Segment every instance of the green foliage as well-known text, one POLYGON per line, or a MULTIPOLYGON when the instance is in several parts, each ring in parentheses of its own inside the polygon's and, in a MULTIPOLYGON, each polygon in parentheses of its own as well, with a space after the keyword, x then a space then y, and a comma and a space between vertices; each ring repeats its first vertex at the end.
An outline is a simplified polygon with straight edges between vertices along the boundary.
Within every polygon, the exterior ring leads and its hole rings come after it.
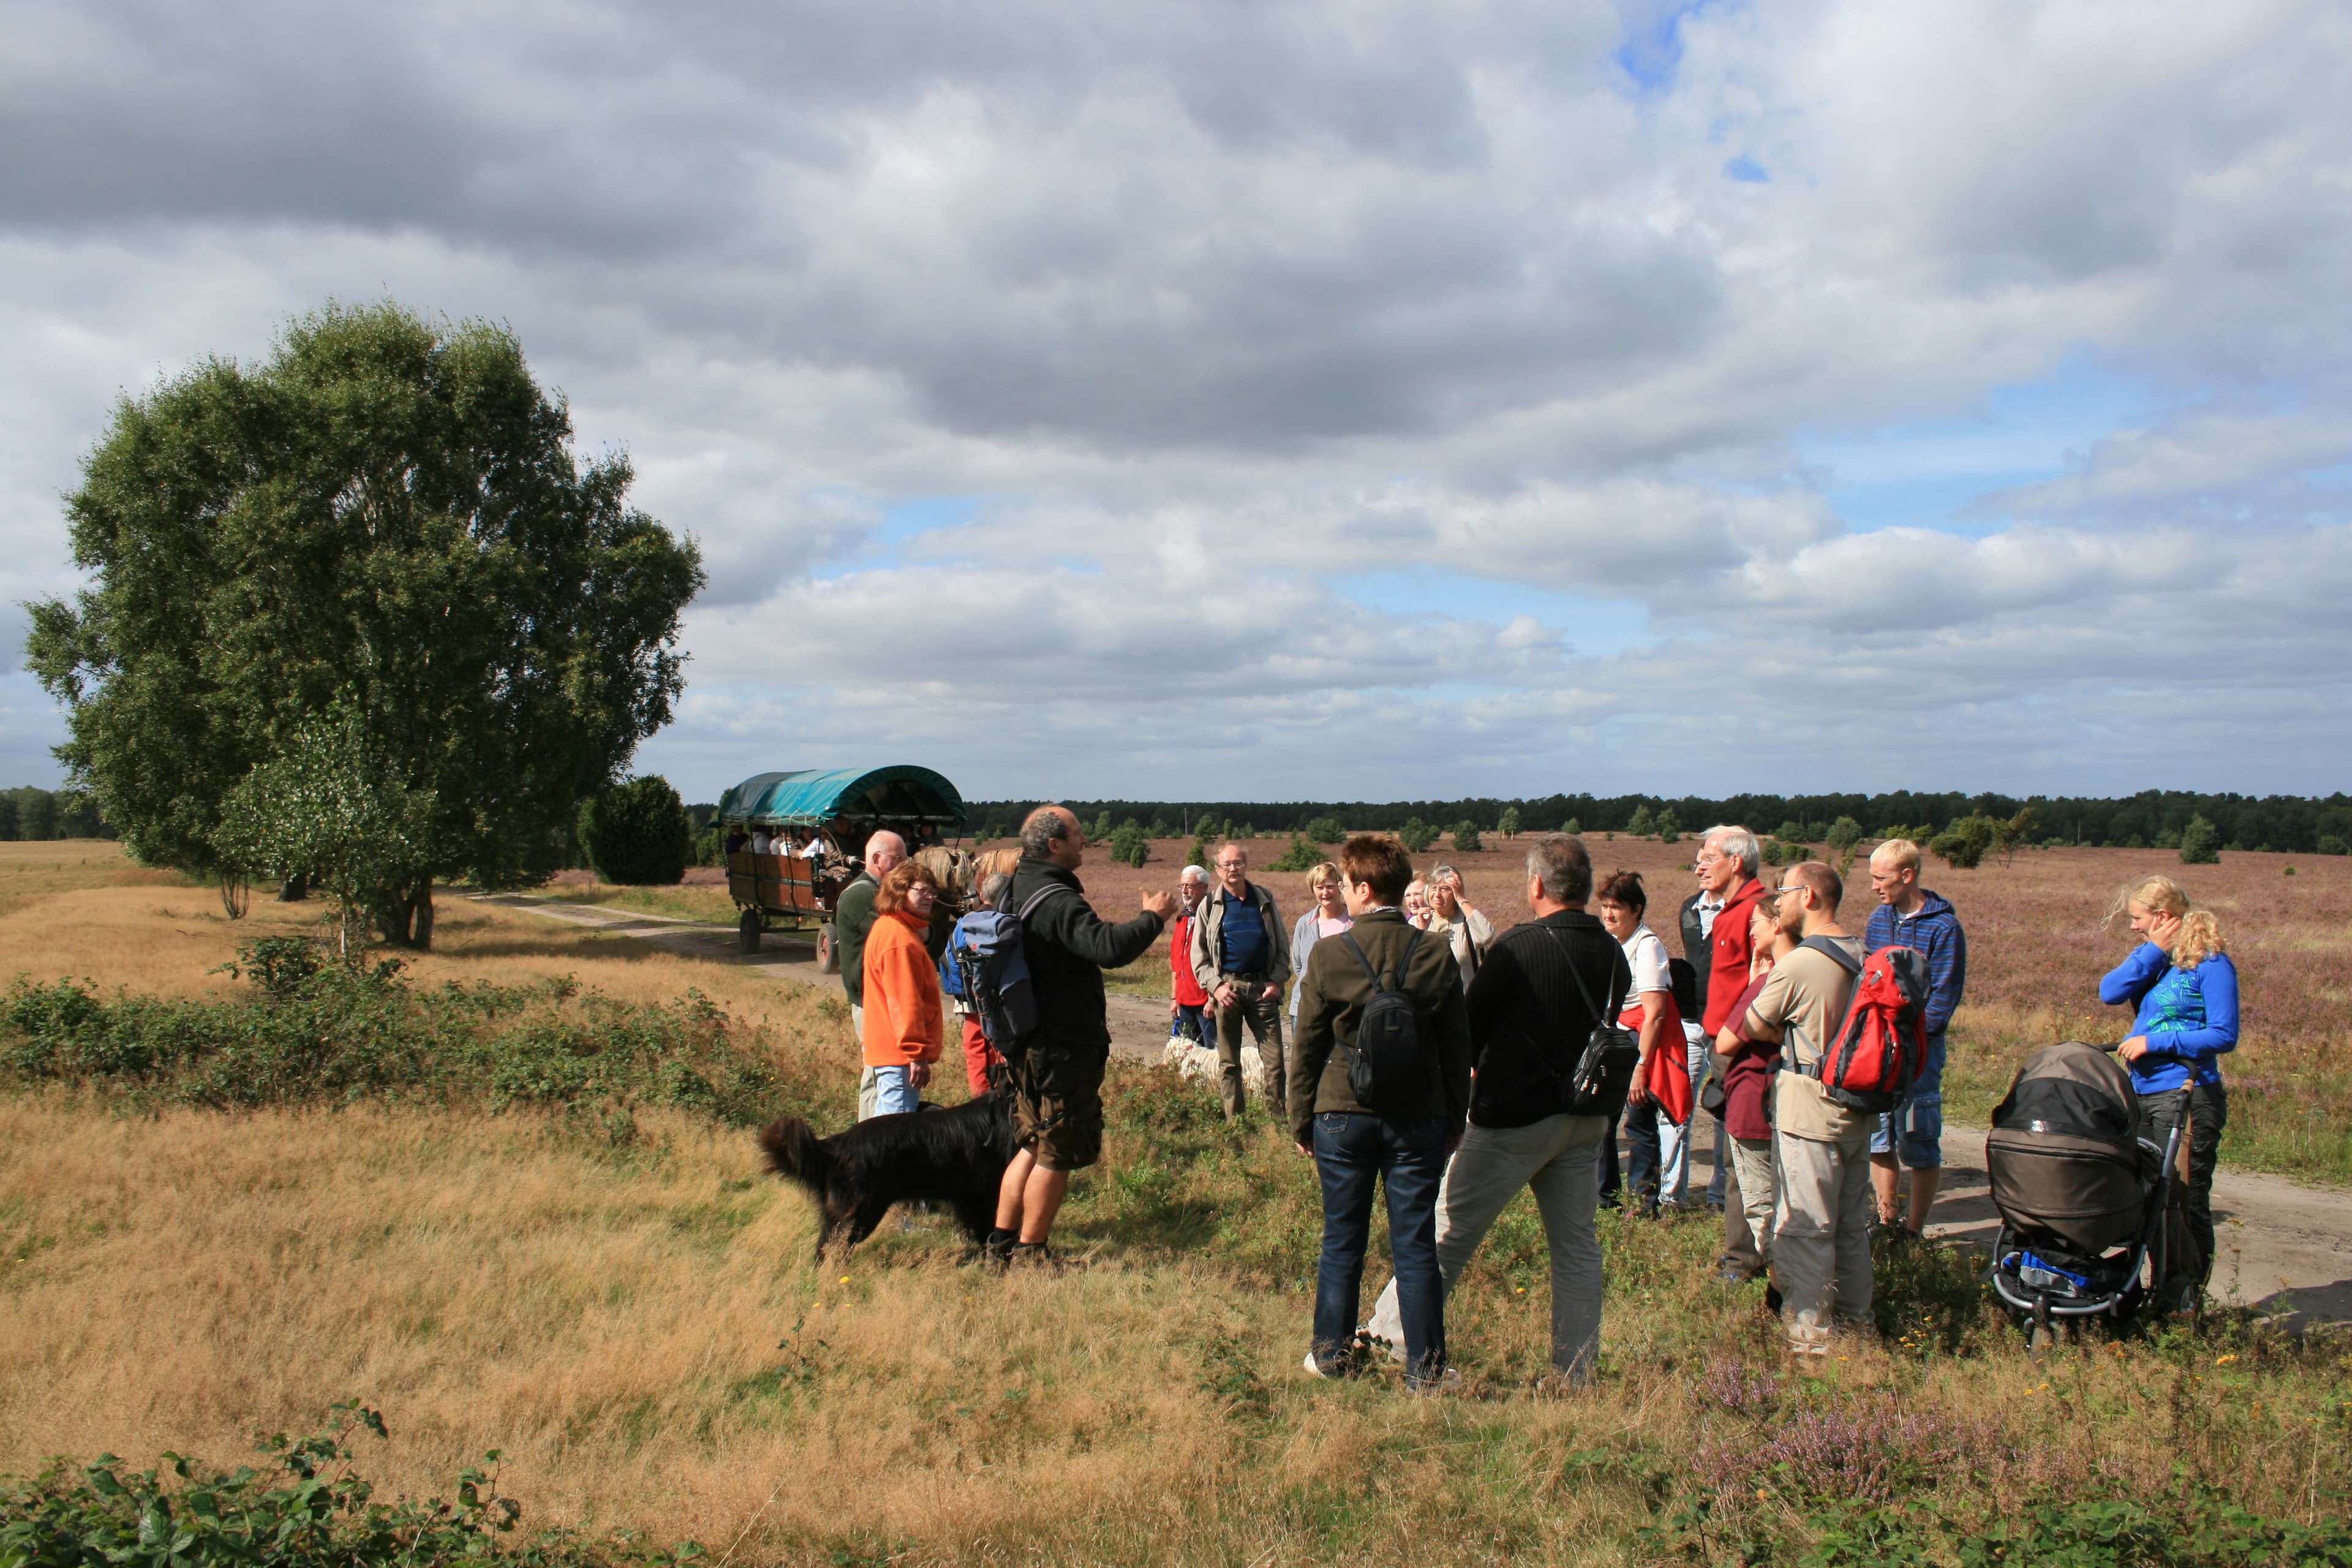
POLYGON ((691 829, 683 804, 676 790, 660 775, 646 775, 600 790, 582 805, 577 836, 600 879, 617 885, 673 885, 681 881, 689 854, 691 829))
POLYGON ((2317 852, 2324 855, 2337 856, 2352 855, 2352 842, 2344 837, 2331 834, 2319 836, 2316 845, 2317 852))
POLYGON ((1305 837, 1318 845, 1329 846, 1340 843, 1346 837, 1345 830, 1336 817, 1325 816, 1311 819, 1305 826, 1305 837))
POLYGON ((2193 817, 2181 833, 2179 853, 2182 864, 2217 864, 2221 857, 2221 838, 2216 826, 2200 815, 2193 817))
POLYGON ((1141 868, 1150 858, 1150 846, 1144 830, 1131 819, 1115 829, 1110 836, 1109 855, 1115 862, 1136 868, 1141 868))
POLYGON ((1864 837, 1864 831, 1859 822, 1850 816, 1840 816, 1831 826, 1825 839, 1829 848, 1842 853, 1853 849, 1864 837))
POLYGON ((1451 835, 1454 847, 1459 852, 1476 852, 1482 847, 1480 831, 1473 821, 1465 819, 1454 826, 1451 835))
POLYGON ((1654 820, 1654 829, 1660 843, 1669 845, 1678 842, 1682 834, 1682 826, 1676 815, 1671 807, 1660 812, 1654 820))
POLYGON ((111 1453, 78 1465, 59 1458, 30 1482, 0 1485, 0 1563, 15 1568, 433 1568, 508 1563, 517 1568, 595 1568, 608 1564, 670 1565, 700 1558, 699 1548, 685 1545, 669 1553, 648 1551, 622 1536, 596 1539, 553 1530, 514 1542, 521 1505, 497 1491, 498 1449, 457 1473, 455 1502, 435 1498, 377 1501, 372 1484, 353 1472, 351 1439, 361 1430, 387 1436, 381 1414, 352 1400, 331 1407, 326 1431, 297 1439, 278 1433, 257 1444, 268 1466, 222 1472, 167 1451, 163 1468, 129 1472, 111 1453))
POLYGON ((388 929, 405 919, 382 911, 400 904, 410 889, 432 877, 435 796, 404 787, 352 701, 340 694, 323 712, 299 721, 277 755, 255 766, 224 800, 213 842, 224 863, 279 880, 298 874, 336 900, 337 951, 355 962, 363 945, 369 910, 388 929))
POLYGON ((1187 866, 1197 866, 1206 868, 1210 865, 1212 851, 1209 841, 1205 836, 1196 836, 1187 848, 1183 864, 1187 866))
POLYGON ((1270 872, 1308 870, 1328 858, 1318 846, 1297 835, 1293 835, 1285 851, 1278 857, 1264 865, 1261 869, 1270 872))
POLYGON ((640 741, 667 722, 682 683, 678 616, 704 581, 697 549, 625 501, 633 473, 625 458, 575 462, 566 405, 537 386, 516 339, 493 325, 430 323, 390 305, 330 308, 291 323, 267 362, 207 361, 142 398, 122 401, 67 504, 74 557, 91 584, 74 597, 32 604, 27 663, 69 713, 61 758, 142 861, 213 878, 242 871, 219 838, 226 802, 257 767, 286 754, 296 731, 346 694, 393 787, 432 804, 424 871, 399 901, 397 940, 430 941, 429 878, 462 877, 491 889, 528 884, 559 865, 575 803, 617 773, 640 741))
POLYGON ((1644 805, 1636 807, 1627 823, 1625 830, 1632 836, 1637 837, 1646 837, 1654 830, 1654 819, 1649 807, 1644 805))
POLYGON ((0 842, 114 837, 103 821, 94 801, 85 793, 73 790, 57 792, 29 786, 0 792, 0 842))
POLYGON ((1398 832, 1399 840, 1411 854, 1425 853, 1435 842, 1438 837, 1438 829, 1416 816, 1409 817, 1398 832))
POLYGON ((1782 844, 1779 839, 1767 837, 1759 846, 1759 859, 1762 865, 1778 866, 1783 864, 1784 853, 1782 844))
POLYGON ((634 1104, 678 1106, 746 1127, 770 1116, 778 1084, 760 1037, 741 1029, 698 991, 663 1007, 622 1004, 562 980, 520 986, 408 987, 393 961, 364 971, 308 962, 278 943, 248 943, 237 968, 263 994, 219 1001, 119 994, 110 999, 68 980, 37 987, 20 975, 0 999, 0 1080, 72 1083, 137 1104, 180 1104, 218 1109, 373 1102, 625 1110, 634 1104))
POLYGON ((1931 852, 1955 868, 1970 869, 1979 866, 1984 856, 1995 844, 2001 825, 1979 813, 1954 820, 1942 834, 1936 837, 1927 846, 1931 852))
POLYGON ((1793 819, 1783 821, 1771 836, 1786 843, 1794 844, 1807 842, 1807 837, 1804 825, 1793 819))
POLYGON ((1520 829, 1521 816, 1517 805, 1507 805, 1501 811, 1496 831, 1506 839, 1516 837, 1520 829))
POLYGON ((714 868, 722 866, 724 858, 724 844, 726 830, 721 826, 715 825, 706 828, 695 837, 693 844, 693 861, 697 867, 714 868))
POLYGON ((1580 836, 1583 830, 1580 819, 1572 816, 1564 821, 1559 831, 1569 836, 1580 836))
POLYGON ((1113 820, 1109 812, 1106 810, 1099 814, 1093 824, 1085 830, 1086 838, 1090 843, 1105 843, 1108 841, 1115 830, 1113 820))
POLYGON ((2199 1488, 2184 1498, 2080 1498, 2042 1503, 2028 1509, 2021 1521, 1998 1522, 1958 1545, 1962 1568, 2340 1568, 2352 1563, 2352 1528, 2338 1517, 2312 1525, 2260 1517, 2236 1506, 2210 1489, 2199 1488))
POLYGON ((1147 836, 1153 838, 1163 838, 1171 837, 1170 829, 1164 819, 1155 816, 1144 830, 1147 836))

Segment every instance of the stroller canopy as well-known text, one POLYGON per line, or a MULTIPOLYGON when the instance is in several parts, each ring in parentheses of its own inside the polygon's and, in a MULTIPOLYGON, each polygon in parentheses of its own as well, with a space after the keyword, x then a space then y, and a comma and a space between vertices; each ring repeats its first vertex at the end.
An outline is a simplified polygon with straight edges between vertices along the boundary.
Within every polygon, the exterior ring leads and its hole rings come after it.
POLYGON ((2144 1163, 2136 1132, 2137 1103, 2126 1069, 2110 1054, 2081 1042, 2066 1042, 2036 1050, 2021 1065, 2009 1094, 1996 1110, 1986 1148, 1993 1199, 2007 1225, 2045 1235, 2090 1258, 2137 1234, 2153 1173, 2144 1163))

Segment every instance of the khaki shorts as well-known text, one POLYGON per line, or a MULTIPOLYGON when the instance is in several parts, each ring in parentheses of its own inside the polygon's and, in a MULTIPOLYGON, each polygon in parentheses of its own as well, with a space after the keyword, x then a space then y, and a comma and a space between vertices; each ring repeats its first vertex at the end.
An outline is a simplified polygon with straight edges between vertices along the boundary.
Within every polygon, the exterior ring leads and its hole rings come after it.
POLYGON ((1099 1158, 1102 1127, 1101 1083, 1108 1052, 1034 1046, 1012 1070, 1014 1132, 1017 1145, 1031 1151, 1039 1168, 1055 1172, 1076 1171, 1092 1165, 1099 1158))

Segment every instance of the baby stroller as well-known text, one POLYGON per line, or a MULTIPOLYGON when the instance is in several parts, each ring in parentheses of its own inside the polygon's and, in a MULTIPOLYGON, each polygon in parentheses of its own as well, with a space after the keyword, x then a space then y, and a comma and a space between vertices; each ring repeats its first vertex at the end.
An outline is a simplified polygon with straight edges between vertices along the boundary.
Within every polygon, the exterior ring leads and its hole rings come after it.
POLYGON ((2053 1320, 2105 1317, 2118 1323, 2135 1316, 2151 1287, 2164 1283, 2174 1239, 2174 1171, 2181 1135, 2177 1123, 2162 1149, 2137 1135, 2137 1104, 2126 1068, 2106 1049, 2071 1040, 2037 1050, 2026 1058, 1994 1116, 1986 1152, 1992 1195, 2001 1221, 1988 1281, 2013 1321, 2029 1327, 2029 1345, 2037 1355, 2052 1342, 2053 1320))

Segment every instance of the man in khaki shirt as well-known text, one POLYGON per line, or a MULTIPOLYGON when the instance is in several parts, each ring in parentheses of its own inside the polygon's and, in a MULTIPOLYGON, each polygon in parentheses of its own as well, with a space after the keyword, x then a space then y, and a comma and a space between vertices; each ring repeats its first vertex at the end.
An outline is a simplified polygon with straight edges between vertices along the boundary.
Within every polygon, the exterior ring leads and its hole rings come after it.
MULTIPOLYGON (((1773 1094, 1776 1157, 1780 1167, 1772 1260, 1792 1352, 1805 1356, 1826 1356, 1833 1323, 1857 1327, 1870 1321, 1872 1279, 1868 1230, 1872 1206, 1869 1143, 1877 1119, 1835 1102, 1815 1079, 1798 1069, 1779 1074, 1773 1094)), ((1842 1026, 1864 954, 1861 942, 1836 923, 1843 883, 1833 870, 1819 862, 1803 862, 1786 870, 1772 901, 1780 930, 1801 944, 1780 961, 1750 1011, 1744 1032, 1753 1039, 1783 1041, 1784 1068, 1811 1068, 1842 1026)))

